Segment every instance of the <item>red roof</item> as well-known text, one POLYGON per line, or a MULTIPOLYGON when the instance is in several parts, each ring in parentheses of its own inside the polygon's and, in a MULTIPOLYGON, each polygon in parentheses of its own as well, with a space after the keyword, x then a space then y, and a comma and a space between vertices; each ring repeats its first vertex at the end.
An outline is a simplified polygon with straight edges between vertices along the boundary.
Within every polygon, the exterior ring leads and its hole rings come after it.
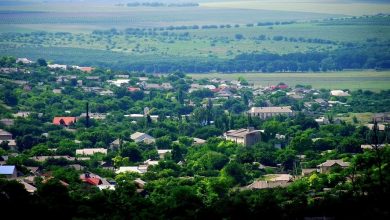
POLYGON ((285 84, 282 84, 278 85, 278 88, 281 89, 287 89, 288 87, 289 86, 285 84))
POLYGON ((140 88, 134 87, 128 87, 128 91, 131 92, 140 91, 140 88))
POLYGON ((53 120, 53 124, 58 125, 63 125, 68 126, 76 122, 76 117, 55 117, 53 120))
POLYGON ((95 69, 91 67, 80 67, 79 69, 82 71, 90 73, 91 72, 95 69))
POLYGON ((92 177, 88 177, 90 178, 85 178, 84 181, 92 185, 98 186, 97 185, 101 184, 101 180, 98 178, 92 177))

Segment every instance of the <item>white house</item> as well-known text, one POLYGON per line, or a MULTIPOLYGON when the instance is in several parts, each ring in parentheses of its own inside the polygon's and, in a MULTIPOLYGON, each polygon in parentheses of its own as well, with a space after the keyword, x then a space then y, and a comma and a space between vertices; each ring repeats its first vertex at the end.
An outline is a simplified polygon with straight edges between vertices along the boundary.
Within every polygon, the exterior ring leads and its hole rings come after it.
POLYGON ((260 117, 261 119, 265 119, 279 115, 292 116, 294 115, 293 111, 292 111, 290 106, 284 106, 282 107, 252 107, 247 113, 252 117, 260 117))
POLYGON ((107 149, 101 148, 86 148, 84 149, 77 149, 76 151, 76 155, 89 155, 87 156, 92 155, 98 153, 100 153, 106 155, 107 153, 107 149))

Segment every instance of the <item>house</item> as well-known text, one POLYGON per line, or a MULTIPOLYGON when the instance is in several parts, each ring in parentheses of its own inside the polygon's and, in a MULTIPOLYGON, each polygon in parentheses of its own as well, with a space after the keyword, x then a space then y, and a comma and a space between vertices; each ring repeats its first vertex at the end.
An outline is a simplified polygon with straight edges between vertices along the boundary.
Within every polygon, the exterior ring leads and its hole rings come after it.
POLYGON ((17 176, 17 170, 15 166, 13 165, 9 166, 11 165, 2 165, 4 166, 0 166, 0 176, 2 176, 8 179, 12 178, 16 178, 17 176))
POLYGON ((275 90, 280 89, 281 90, 289 88, 288 87, 288 85, 284 83, 279 83, 278 85, 274 86, 275 85, 270 86, 271 91, 272 90, 275 90))
POLYGON ((314 120, 320 125, 325 125, 330 123, 328 119, 324 117, 320 117, 314 120))
POLYGON ((134 133, 129 137, 137 143, 140 142, 144 142, 150 144, 155 142, 155 138, 154 138, 151 136, 145 133, 137 132, 134 133))
POLYGON ((108 185, 98 185, 97 187, 101 190, 115 190, 115 185, 110 185, 112 184, 108 185))
POLYGON ((139 169, 138 166, 121 166, 123 167, 118 167, 120 168, 116 170, 115 173, 117 174, 129 172, 133 172, 141 174, 145 173, 139 169))
POLYGON ((337 167, 344 168, 342 169, 349 167, 349 163, 342 160, 327 160, 327 161, 323 163, 318 165, 318 172, 322 173, 326 173, 330 171, 332 169, 337 167))
POLYGON ((55 94, 61 94, 62 93, 62 89, 54 89, 51 91, 55 94))
MULTIPOLYGON (((102 120, 106 119, 107 115, 109 115, 109 113, 89 113, 89 118, 92 119, 98 120, 102 120)), ((86 117, 86 113, 81 113, 80 117, 86 117)))
POLYGON ((206 140, 198 138, 193 138, 193 145, 199 145, 207 143, 206 142, 206 140))
POLYGON ((31 159, 38 162, 44 162, 48 160, 49 159, 63 159, 69 161, 75 161, 76 159, 75 157, 67 156, 63 155, 65 156, 38 156, 30 157, 30 159, 31 159))
POLYGON ((158 84, 154 84, 144 83, 143 86, 144 89, 147 90, 153 90, 151 89, 159 90, 163 88, 158 84))
POLYGON ((99 94, 99 95, 104 96, 113 96, 114 94, 115 93, 110 90, 102 90, 104 91, 100 91, 99 94))
MULTIPOLYGON (((383 124, 377 124, 379 132, 380 131, 384 131, 385 129, 385 125, 383 124)), ((374 124, 366 124, 365 126, 369 128, 371 130, 373 130, 374 126, 374 124)))
POLYGON ((333 90, 330 92, 331 96, 342 97, 350 96, 350 95, 347 91, 339 90, 333 90))
POLYGON ((301 175, 304 176, 308 176, 318 171, 316 170, 318 169, 302 169, 302 171, 301 175))
POLYGON ((0 140, 12 140, 12 134, 2 129, 0 129, 0 140))
POLYGON ((161 88, 165 90, 169 90, 173 89, 172 85, 169 83, 162 83, 161 86, 161 88))
POLYGON ((0 140, 0 144, 4 142, 8 142, 8 146, 11 150, 15 150, 17 149, 17 145, 16 140, 12 140, 14 139, 10 140, 0 140))
POLYGON ((138 80, 142 82, 147 81, 150 79, 147 77, 138 77, 138 80))
POLYGON ((114 75, 115 78, 120 78, 125 79, 129 78, 129 75, 117 74, 119 75, 114 75))
POLYGON ((67 65, 54 64, 50 64, 49 63, 48 68, 53 69, 61 69, 66 70, 67 69, 67 65))
POLYGON ((100 77, 98 76, 87 76, 86 79, 89 80, 96 81, 100 81, 100 77))
POLYGON ((54 125, 58 125, 69 126, 75 123, 76 121, 76 117, 54 117, 53 122, 54 125))
POLYGON ((86 168, 85 167, 79 164, 70 164, 72 165, 68 165, 68 167, 72 168, 78 171, 82 171, 86 168))
POLYGON ((249 146, 251 146, 257 143, 261 140, 261 131, 259 130, 254 130, 254 128, 252 127, 247 128, 249 129, 242 129, 234 130, 230 130, 224 133, 224 136, 226 140, 232 141, 238 144, 241 144, 248 147, 249 146))
POLYGON ((233 93, 229 90, 231 89, 225 88, 223 89, 222 89, 218 92, 217 92, 216 96, 219 97, 225 97, 227 98, 233 96, 233 93))
POLYGON ((119 138, 110 143, 110 149, 113 150, 119 149, 119 148, 121 144, 121 140, 119 138))
POLYGON ((27 58, 17 58, 16 61, 16 63, 30 64, 34 62, 32 61, 27 58))
POLYGON ((373 116, 373 121, 384 123, 389 123, 390 121, 390 112, 387 112, 383 113, 378 113, 373 116))
POLYGON ((17 68, 0 68, 0 73, 8 74, 13 73, 15 73, 19 71, 19 69, 17 68))
POLYGON ((143 162, 145 166, 146 165, 150 166, 153 165, 158 165, 159 161, 154 161, 150 159, 147 160, 143 162))
POLYGON ((22 184, 27 192, 32 193, 36 192, 37 190, 37 188, 29 183, 25 182, 27 181, 21 180, 16 180, 21 184, 22 184))
POLYGON ((77 69, 86 73, 90 73, 95 69, 92 67, 86 67, 72 66, 73 68, 77 69))
POLYGON ((107 153, 107 149, 101 148, 86 148, 84 149, 77 149, 76 151, 76 155, 84 155, 88 156, 93 155, 97 153, 100 153, 106 155, 107 153))
MULTIPOLYGON (((366 149, 370 150, 374 149, 375 145, 367 144, 363 144, 365 145, 361 145, 361 149, 366 149)), ((377 146, 378 148, 382 148, 386 146, 385 144, 381 144, 377 146)))
POLYGON ((92 174, 88 172, 86 172, 82 174, 81 173, 80 178, 82 181, 91 185, 97 186, 102 184, 102 181, 100 177, 96 175, 92 174))
POLYGON ((112 85, 114 85, 118 87, 122 86, 120 85, 128 84, 130 81, 130 79, 115 79, 117 80, 112 80, 106 81, 112 85))
POLYGON ((328 104, 325 100, 321 98, 316 98, 318 99, 314 99, 315 103, 316 103, 322 106, 323 107, 327 106, 328 104))
POLYGON ((32 113, 30 112, 18 112, 12 115, 17 118, 17 117, 26 118, 32 113))
POLYGON ((253 107, 247 112, 249 116, 254 117, 260 117, 261 119, 265 119, 279 115, 289 116, 293 116, 294 114, 294 112, 292 111, 290 106, 285 106, 283 107, 253 107))
POLYGON ((0 166, 5 165, 6 165, 6 164, 8 160, 8 156, 0 156, 0 166))
POLYGON ((14 119, 0 119, 0 123, 6 126, 13 126, 14 124, 14 119))
POLYGON ((28 166, 26 167, 30 172, 31 174, 35 175, 39 175, 41 171, 39 167, 32 167, 28 166))
POLYGON ((137 188, 142 189, 143 189, 146 184, 146 182, 139 178, 138 178, 134 180, 134 182, 137 187, 137 188))
POLYGON ((271 174, 269 175, 265 175, 264 178, 266 180, 261 180, 255 181, 251 184, 243 188, 246 189, 263 189, 281 187, 286 187, 293 182, 293 176, 292 176, 288 174, 271 174))
POLYGON ((171 153, 172 150, 170 149, 160 149, 156 151, 159 153, 158 154, 160 158, 160 159, 164 159, 167 153, 171 153))
POLYGON ((128 87, 128 91, 131 92, 136 92, 142 90, 140 88, 136 87, 128 87))

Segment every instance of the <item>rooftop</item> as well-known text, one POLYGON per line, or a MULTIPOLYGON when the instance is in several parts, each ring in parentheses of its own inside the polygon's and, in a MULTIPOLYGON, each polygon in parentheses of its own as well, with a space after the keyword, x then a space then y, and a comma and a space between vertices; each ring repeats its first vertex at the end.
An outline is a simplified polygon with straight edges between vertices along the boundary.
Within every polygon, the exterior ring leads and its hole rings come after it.
POLYGON ((15 167, 14 165, 10 166, 8 165, 4 165, 6 166, 0 166, 0 175, 12 175, 14 173, 15 167))
POLYGON ((249 134, 262 132, 260 130, 246 129, 239 129, 237 130, 230 130, 225 133, 226 136, 240 137, 244 137, 249 134))
POLYGON ((289 106, 284 106, 282 107, 252 107, 249 111, 249 113, 292 113, 291 107, 289 106))
POLYGON ((342 160, 327 160, 327 161, 323 163, 318 165, 318 167, 329 167, 333 166, 337 164, 341 166, 342 167, 347 167, 349 166, 349 162, 345 162, 342 160))

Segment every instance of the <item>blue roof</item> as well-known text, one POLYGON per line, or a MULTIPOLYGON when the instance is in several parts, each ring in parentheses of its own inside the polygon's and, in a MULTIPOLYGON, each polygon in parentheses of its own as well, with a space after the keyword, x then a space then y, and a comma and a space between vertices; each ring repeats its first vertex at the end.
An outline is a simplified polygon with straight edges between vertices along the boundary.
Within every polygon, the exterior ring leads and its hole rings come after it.
POLYGON ((0 175, 12 175, 14 171, 15 167, 16 166, 0 166, 0 175))

